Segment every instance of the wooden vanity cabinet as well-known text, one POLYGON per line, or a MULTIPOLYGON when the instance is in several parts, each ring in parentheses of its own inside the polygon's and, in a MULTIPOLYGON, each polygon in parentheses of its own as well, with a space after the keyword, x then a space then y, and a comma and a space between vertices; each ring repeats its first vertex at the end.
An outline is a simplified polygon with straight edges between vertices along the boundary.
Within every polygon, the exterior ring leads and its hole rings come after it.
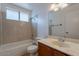
POLYGON ((68 56, 68 55, 59 51, 48 46, 39 42, 38 43, 38 56, 68 56))

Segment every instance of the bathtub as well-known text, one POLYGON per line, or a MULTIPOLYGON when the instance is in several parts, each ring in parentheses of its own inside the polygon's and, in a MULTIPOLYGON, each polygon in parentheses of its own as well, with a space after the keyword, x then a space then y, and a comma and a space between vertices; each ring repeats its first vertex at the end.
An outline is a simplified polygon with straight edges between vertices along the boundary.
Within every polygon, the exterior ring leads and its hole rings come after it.
POLYGON ((32 44, 32 40, 30 39, 28 40, 27 40, 16 42, 5 44, 0 46, 0 56, 19 56, 23 55, 27 53, 26 48, 30 45, 32 44))

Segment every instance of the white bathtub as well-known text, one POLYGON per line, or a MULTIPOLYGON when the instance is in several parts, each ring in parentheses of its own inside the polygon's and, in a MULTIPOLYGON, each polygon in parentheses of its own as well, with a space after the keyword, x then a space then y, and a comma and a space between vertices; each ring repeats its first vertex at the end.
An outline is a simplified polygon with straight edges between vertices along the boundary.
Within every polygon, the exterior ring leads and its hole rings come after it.
POLYGON ((30 39, 28 40, 27 40, 16 42, 10 43, 3 45, 0 46, 0 56, 20 56, 25 54, 26 53, 28 52, 26 50, 27 46, 28 46, 32 44, 32 40, 30 39))

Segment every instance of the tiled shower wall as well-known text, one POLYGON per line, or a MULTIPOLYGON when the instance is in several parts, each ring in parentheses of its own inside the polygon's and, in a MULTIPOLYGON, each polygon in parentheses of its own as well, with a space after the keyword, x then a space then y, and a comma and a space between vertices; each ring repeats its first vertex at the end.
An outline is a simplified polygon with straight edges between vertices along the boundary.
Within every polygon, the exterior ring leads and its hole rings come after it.
POLYGON ((12 21, 8 20, 5 20, 3 23, 3 44, 10 43, 12 42, 24 40, 31 39, 31 33, 32 35, 31 30, 31 24, 30 23, 22 22, 14 21, 10 20, 12 21))
MULTIPOLYGON (((5 13, 2 9, 2 12, 0 9, 0 44, 5 44, 13 42, 25 40, 33 38, 32 37, 32 31, 31 22, 24 22, 11 20, 6 20, 4 16, 4 12, 5 13), (2 18, 2 19, 1 20, 1 18, 2 18), (2 27, 1 28, 1 26, 2 26, 2 27), (2 30, 2 31, 1 32, 1 30, 2 30), (1 40, 1 38, 2 38, 2 39, 1 40)), ((0 6, 1 6, 1 5, 0 4, 0 6)))

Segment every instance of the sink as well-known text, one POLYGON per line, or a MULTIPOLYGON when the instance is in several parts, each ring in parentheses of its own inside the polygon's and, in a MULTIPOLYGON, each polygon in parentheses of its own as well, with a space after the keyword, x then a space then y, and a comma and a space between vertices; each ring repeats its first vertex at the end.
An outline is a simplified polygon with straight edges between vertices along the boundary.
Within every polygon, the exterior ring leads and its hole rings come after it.
POLYGON ((53 40, 52 44, 59 47, 69 47, 69 46, 66 42, 54 41, 53 40))

